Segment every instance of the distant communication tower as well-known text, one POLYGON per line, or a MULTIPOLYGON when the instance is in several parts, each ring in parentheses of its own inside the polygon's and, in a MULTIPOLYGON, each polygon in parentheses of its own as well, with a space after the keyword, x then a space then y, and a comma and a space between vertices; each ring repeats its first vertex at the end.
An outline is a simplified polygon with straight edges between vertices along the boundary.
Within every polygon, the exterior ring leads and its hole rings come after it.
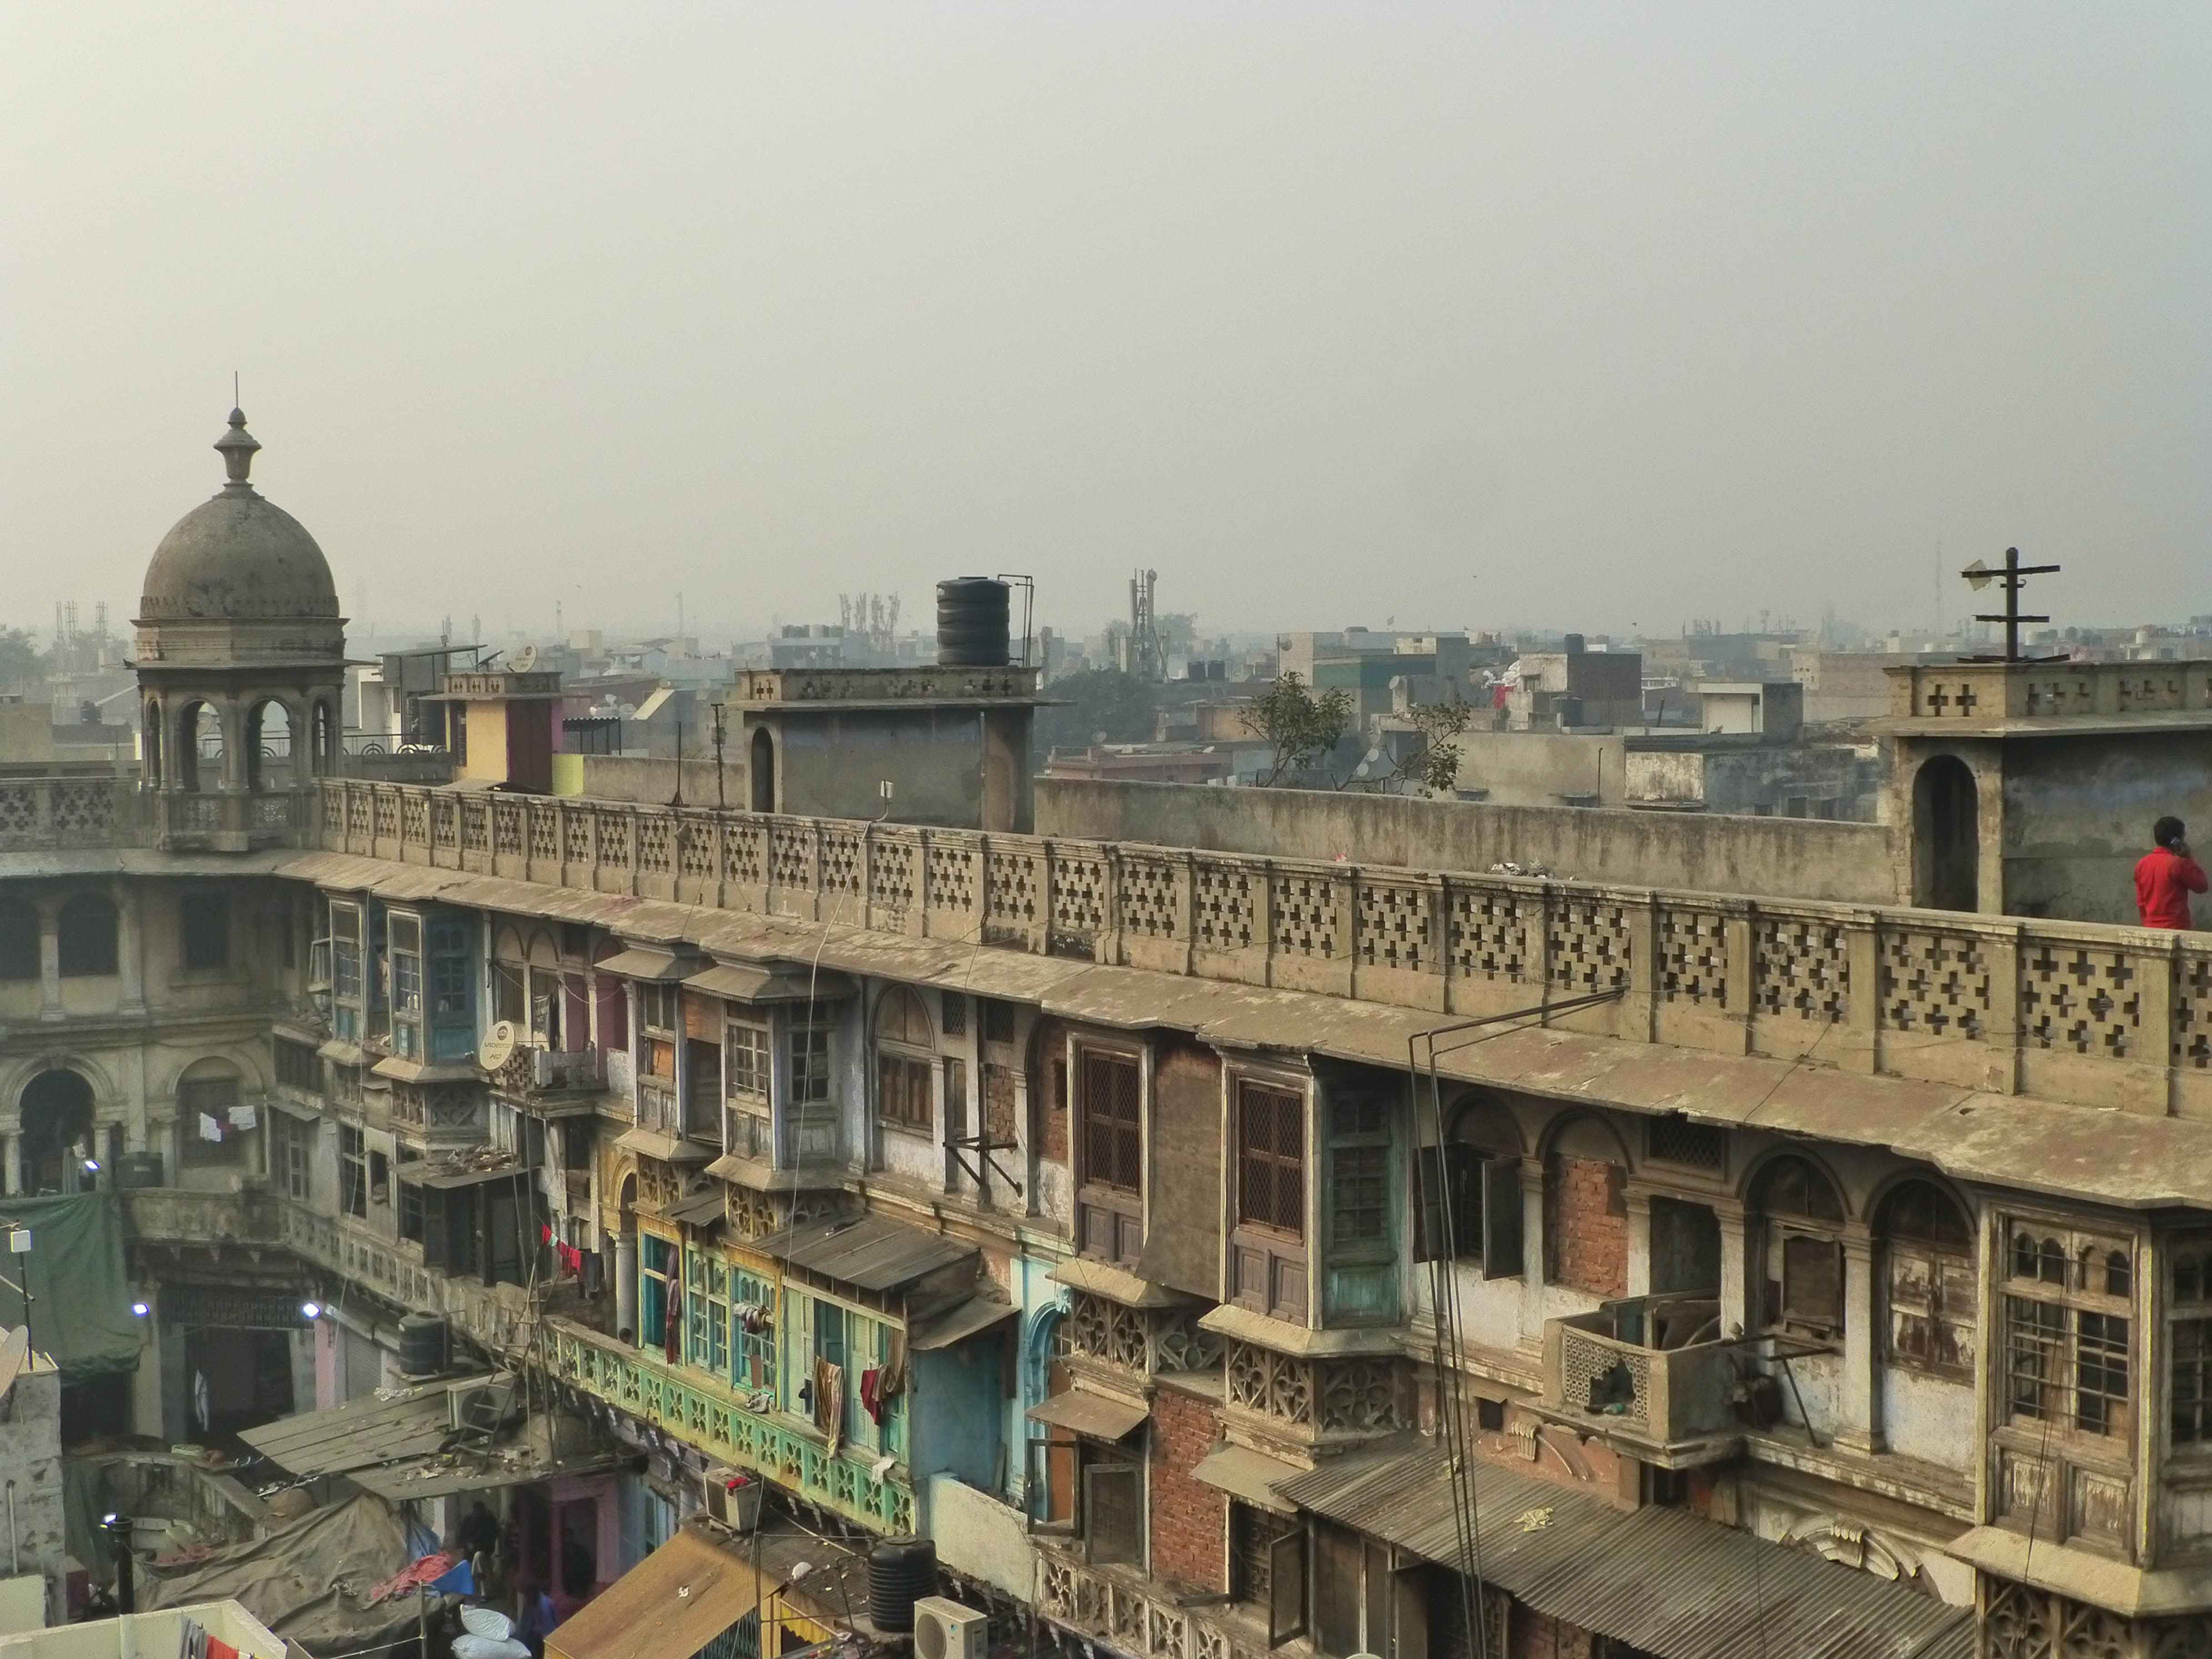
POLYGON ((1130 629, 1126 646, 1127 658, 1122 668, 1138 678, 1154 683, 1164 681, 1167 672, 1166 653, 1157 623, 1157 570, 1146 569, 1133 573, 1130 583, 1130 629))

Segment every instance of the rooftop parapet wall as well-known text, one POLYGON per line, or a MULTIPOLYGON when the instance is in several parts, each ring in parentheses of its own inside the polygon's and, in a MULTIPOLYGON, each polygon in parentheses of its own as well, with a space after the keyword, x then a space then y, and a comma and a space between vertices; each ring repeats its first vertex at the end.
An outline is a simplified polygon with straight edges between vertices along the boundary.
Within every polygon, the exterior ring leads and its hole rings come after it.
MULTIPOLYGON (((325 781, 321 845, 328 850, 594 893, 650 898, 1107 963, 1209 981, 1319 993, 1450 1016, 1492 1016, 1580 998, 1605 999, 1547 1019, 1562 1029, 1726 1054, 1748 1054, 2149 1114, 2212 1118, 2212 940, 2171 933, 1503 876, 1420 872, 1168 848, 570 799, 490 798, 408 787, 325 781)), ((1162 996, 1159 1023, 1175 1024, 1174 998, 1162 996)))
POLYGON ((1888 667, 1891 716, 1917 720, 1985 724, 1998 720, 2061 716, 2120 719, 2139 715, 2200 714, 2212 719, 2212 661, 2089 663, 2053 661, 2023 663, 1934 663, 1888 667))
POLYGON ((978 702, 1028 699, 1036 696, 1038 670, 1018 665, 993 667, 921 665, 886 669, 774 669, 738 671, 729 695, 732 703, 748 706, 848 702, 978 702))
POLYGON ((136 777, 36 777, 0 780, 0 851, 151 847, 159 830, 154 814, 155 797, 142 793, 136 777))
MULTIPOLYGON (((1582 880, 1856 903, 1891 904, 1906 897, 1891 830, 1872 823, 1464 802, 1314 790, 1224 788, 1098 781, 1039 779, 1035 785, 1036 826, 1042 835, 1318 860, 1354 858, 1366 864, 1432 870, 1482 871, 1501 862, 1543 867, 1582 880)), ((1551 742, 1518 733, 1498 743, 1551 742)))

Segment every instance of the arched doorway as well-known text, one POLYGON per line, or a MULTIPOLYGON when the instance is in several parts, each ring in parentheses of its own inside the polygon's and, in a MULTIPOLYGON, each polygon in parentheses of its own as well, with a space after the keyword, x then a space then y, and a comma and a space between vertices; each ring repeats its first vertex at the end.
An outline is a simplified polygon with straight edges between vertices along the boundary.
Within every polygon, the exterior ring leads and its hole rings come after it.
POLYGON ((190 793, 201 791, 203 771, 210 779, 219 777, 223 744, 220 721, 214 709, 203 701, 187 701, 177 713, 173 763, 179 788, 190 793))
POLYGON ((1955 756, 1940 755, 1924 762, 1915 778, 1913 824, 1914 903, 1925 908, 1972 912, 1979 908, 1979 819, 1977 783, 1972 771, 1955 756))
POLYGON ((617 1192, 620 1227, 615 1239, 614 1261, 617 1335, 621 1341, 635 1344, 639 1340, 639 1316, 638 1236, 635 1211, 638 1188, 637 1176, 633 1172, 623 1176, 617 1192))
POLYGON ((163 724, 165 717, 161 703, 155 700, 148 702, 143 709, 141 725, 143 742, 142 781, 148 786, 159 787, 162 781, 163 724))
POLYGON ((81 1187, 81 1160, 90 1153, 94 1097, 88 1079, 75 1071, 57 1067, 40 1073, 25 1087, 20 1101, 22 1190, 30 1193, 72 1191, 81 1187))
POLYGON ((280 790, 293 787, 295 738, 290 709, 281 700, 268 697, 252 706, 246 721, 246 763, 248 787, 253 791, 280 790))
POLYGON ((775 754, 773 739, 766 728, 756 728, 750 744, 749 773, 751 810, 757 812, 773 812, 775 809, 775 754))

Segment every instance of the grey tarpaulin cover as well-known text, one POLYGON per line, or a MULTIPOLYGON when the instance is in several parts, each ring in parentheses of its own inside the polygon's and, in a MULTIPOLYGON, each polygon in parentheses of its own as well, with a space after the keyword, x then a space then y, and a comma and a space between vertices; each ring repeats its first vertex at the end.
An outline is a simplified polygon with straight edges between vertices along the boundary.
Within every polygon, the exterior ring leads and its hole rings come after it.
POLYGON ((264 1539, 228 1547, 175 1572, 142 1576, 139 1606, 147 1610, 228 1598, 237 1600, 276 1635, 325 1653, 344 1652, 413 1636, 417 1613, 412 1598, 400 1596, 373 1607, 365 1605, 368 1594, 408 1564, 409 1553, 402 1523, 381 1499, 363 1495, 318 1510, 264 1539))
MULTIPOLYGON (((0 1200, 0 1218, 29 1229, 33 1248, 22 1255, 0 1249, 0 1276, 21 1284, 26 1268, 32 1299, 29 1315, 33 1346, 53 1358, 64 1384, 137 1367, 144 1334, 131 1311, 119 1202, 112 1192, 80 1194, 0 1200)), ((9 1284, 0 1283, 0 1328, 26 1323, 22 1296, 9 1284)))

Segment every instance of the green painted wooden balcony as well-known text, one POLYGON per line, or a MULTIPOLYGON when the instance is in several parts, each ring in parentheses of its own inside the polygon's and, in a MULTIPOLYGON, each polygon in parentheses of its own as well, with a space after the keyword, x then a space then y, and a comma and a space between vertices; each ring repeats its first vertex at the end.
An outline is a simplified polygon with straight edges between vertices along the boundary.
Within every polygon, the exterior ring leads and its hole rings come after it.
POLYGON ((566 1321, 549 1321, 555 1371, 562 1380, 640 1420, 649 1423, 722 1462, 759 1474, 872 1530, 889 1534, 911 1534, 916 1526, 915 1493, 906 1480, 873 1478, 870 1462, 848 1455, 830 1455, 818 1435, 746 1409, 738 1395, 707 1376, 566 1321))

